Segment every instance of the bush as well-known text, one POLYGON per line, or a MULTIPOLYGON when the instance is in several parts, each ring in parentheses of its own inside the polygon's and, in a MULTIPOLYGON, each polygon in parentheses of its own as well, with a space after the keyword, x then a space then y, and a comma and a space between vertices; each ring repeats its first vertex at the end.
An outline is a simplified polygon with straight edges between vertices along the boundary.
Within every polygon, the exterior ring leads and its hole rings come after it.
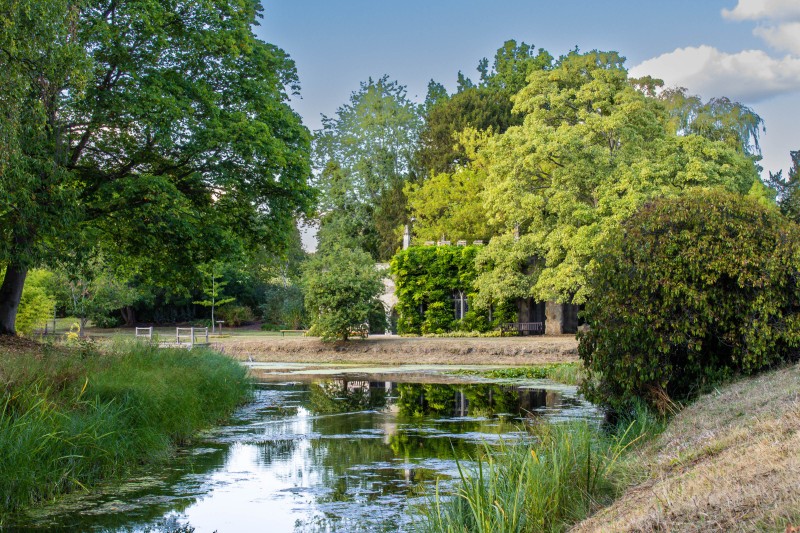
POLYGON ((587 380, 585 391, 591 399, 620 408, 636 397, 663 408, 670 398, 686 398, 712 384, 735 374, 752 374, 782 361, 796 358, 800 339, 798 268, 800 264, 800 235, 796 226, 782 217, 774 208, 762 206, 757 200, 717 190, 705 190, 653 201, 640 208, 605 244, 587 281, 592 294, 584 313, 590 331, 580 335, 580 354, 593 380, 587 380))
POLYGON ((377 270, 371 257, 364 252, 341 247, 335 247, 325 252, 319 252, 304 265, 303 284, 305 288, 305 304, 312 324, 311 333, 322 337, 324 341, 339 339, 347 340, 351 331, 368 322, 370 310, 375 308, 375 302, 384 290, 381 273, 377 270))
POLYGON ((228 305, 219 308, 215 311, 219 320, 223 320, 226 327, 235 327, 252 323, 256 320, 252 309, 246 306, 240 306, 228 305))

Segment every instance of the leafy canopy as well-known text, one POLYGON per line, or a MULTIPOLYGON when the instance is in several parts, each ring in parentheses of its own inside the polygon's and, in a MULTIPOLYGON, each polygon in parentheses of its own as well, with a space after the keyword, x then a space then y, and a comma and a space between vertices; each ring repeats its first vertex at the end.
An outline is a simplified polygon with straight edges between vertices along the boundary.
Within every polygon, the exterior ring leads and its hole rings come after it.
POLYGON ((759 178, 752 160, 745 154, 723 142, 692 134, 678 136, 669 126, 670 117, 662 103, 641 91, 628 77, 623 58, 613 52, 569 53, 551 70, 530 72, 528 85, 514 97, 515 111, 524 115, 524 123, 490 139, 473 164, 487 174, 483 198, 490 223, 500 228, 505 237, 493 239, 479 260, 485 272, 476 280, 480 291, 478 303, 483 305, 513 297, 534 297, 541 300, 587 302, 590 291, 586 284, 586 268, 591 266, 599 244, 647 199, 676 193, 693 186, 721 186, 743 194, 748 192, 759 178))
MULTIPOLYGON (((360 234, 373 236, 363 243, 364 249, 377 258, 389 258, 399 245, 399 228, 405 219, 405 199, 402 195, 402 190, 412 171, 412 158, 421 122, 419 106, 408 99, 405 87, 385 76, 377 80, 370 79, 362 83, 358 91, 352 93, 349 102, 339 108, 334 117, 323 116, 321 129, 314 133, 314 163, 319 174, 318 185, 322 193, 323 226, 332 219, 345 218, 344 222, 336 222, 340 226, 356 226, 360 234)), ((343 231, 339 237, 344 238, 347 233, 343 231)))
MULTIPOLYGON (((0 66, 5 74, 0 130, 8 155, 0 166, 0 262, 6 262, 18 285, 28 267, 53 261, 60 251, 84 247, 88 241, 103 251, 108 263, 123 264, 162 281, 178 271, 191 271, 196 264, 247 245, 280 249, 297 216, 309 212, 315 197, 307 184, 311 136, 288 104, 287 90, 297 90, 295 64, 279 48, 256 39, 252 30, 263 10, 257 0, 195 2, 186 0, 140 2, 128 0, 48 1, 15 0, 0 32, 0 66)), ((0 292, 0 319, 5 330, 15 290, 5 285, 0 292)))

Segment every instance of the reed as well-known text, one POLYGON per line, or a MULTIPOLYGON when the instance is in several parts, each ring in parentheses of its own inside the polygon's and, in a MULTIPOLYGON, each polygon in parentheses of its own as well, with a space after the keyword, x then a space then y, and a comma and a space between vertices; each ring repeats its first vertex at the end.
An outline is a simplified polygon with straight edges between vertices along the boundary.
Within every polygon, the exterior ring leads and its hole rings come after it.
POLYGON ((562 531, 611 501, 625 485, 628 476, 624 459, 626 451, 646 437, 659 432, 662 425, 647 414, 637 413, 634 419, 611 431, 604 431, 587 422, 540 425, 534 430, 532 442, 486 446, 472 467, 459 463, 459 474, 454 491, 448 494, 438 489, 421 511, 422 517, 418 524, 420 531, 453 533, 458 532, 549 532, 562 531))
POLYGON ((251 388, 244 368, 233 360, 211 351, 160 350, 144 345, 116 345, 102 353, 90 348, 34 347, 11 354, 0 350, 0 525, 13 513, 38 501, 126 474, 146 464, 163 460, 200 429, 219 421, 249 397, 251 388))

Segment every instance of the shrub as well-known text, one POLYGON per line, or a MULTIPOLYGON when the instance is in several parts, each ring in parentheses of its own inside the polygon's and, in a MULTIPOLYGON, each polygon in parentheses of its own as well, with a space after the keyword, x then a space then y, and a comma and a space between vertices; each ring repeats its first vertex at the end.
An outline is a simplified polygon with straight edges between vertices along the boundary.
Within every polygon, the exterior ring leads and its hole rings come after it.
POLYGON ((226 327, 235 327, 248 324, 255 321, 255 317, 252 309, 246 306, 237 306, 227 305, 229 306, 220 307, 217 311, 217 317, 221 320, 223 320, 226 327))
POLYGON ((591 294, 584 315, 590 330, 580 335, 580 355, 594 380, 587 380, 585 390, 591 399, 621 408, 634 396, 661 407, 672 397, 686 397, 719 380, 735 374, 751 374, 783 360, 796 358, 800 337, 798 270, 800 254, 798 228, 770 207, 759 204, 757 200, 717 190, 698 190, 681 196, 656 200, 641 207, 605 244, 588 279, 591 294))
POLYGON ((351 331, 367 323, 371 309, 374 309, 375 302, 384 290, 381 273, 377 270, 371 257, 364 252, 341 247, 336 247, 325 252, 319 252, 304 265, 303 283, 305 287, 305 304, 312 324, 311 333, 319 335, 325 340, 347 339, 351 331))

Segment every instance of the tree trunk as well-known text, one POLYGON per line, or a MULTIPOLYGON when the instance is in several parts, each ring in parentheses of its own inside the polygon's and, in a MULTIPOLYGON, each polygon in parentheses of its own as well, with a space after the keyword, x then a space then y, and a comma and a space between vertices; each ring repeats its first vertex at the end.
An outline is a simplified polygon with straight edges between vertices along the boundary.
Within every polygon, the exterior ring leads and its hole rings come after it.
POLYGON ((125 326, 132 327, 136 325, 136 320, 135 309, 131 306, 126 306, 121 309, 121 314, 125 324, 125 326))
POLYGON ((5 276, 0 291, 0 335, 16 335, 15 322, 22 293, 28 269, 17 264, 11 263, 7 267, 5 276))

